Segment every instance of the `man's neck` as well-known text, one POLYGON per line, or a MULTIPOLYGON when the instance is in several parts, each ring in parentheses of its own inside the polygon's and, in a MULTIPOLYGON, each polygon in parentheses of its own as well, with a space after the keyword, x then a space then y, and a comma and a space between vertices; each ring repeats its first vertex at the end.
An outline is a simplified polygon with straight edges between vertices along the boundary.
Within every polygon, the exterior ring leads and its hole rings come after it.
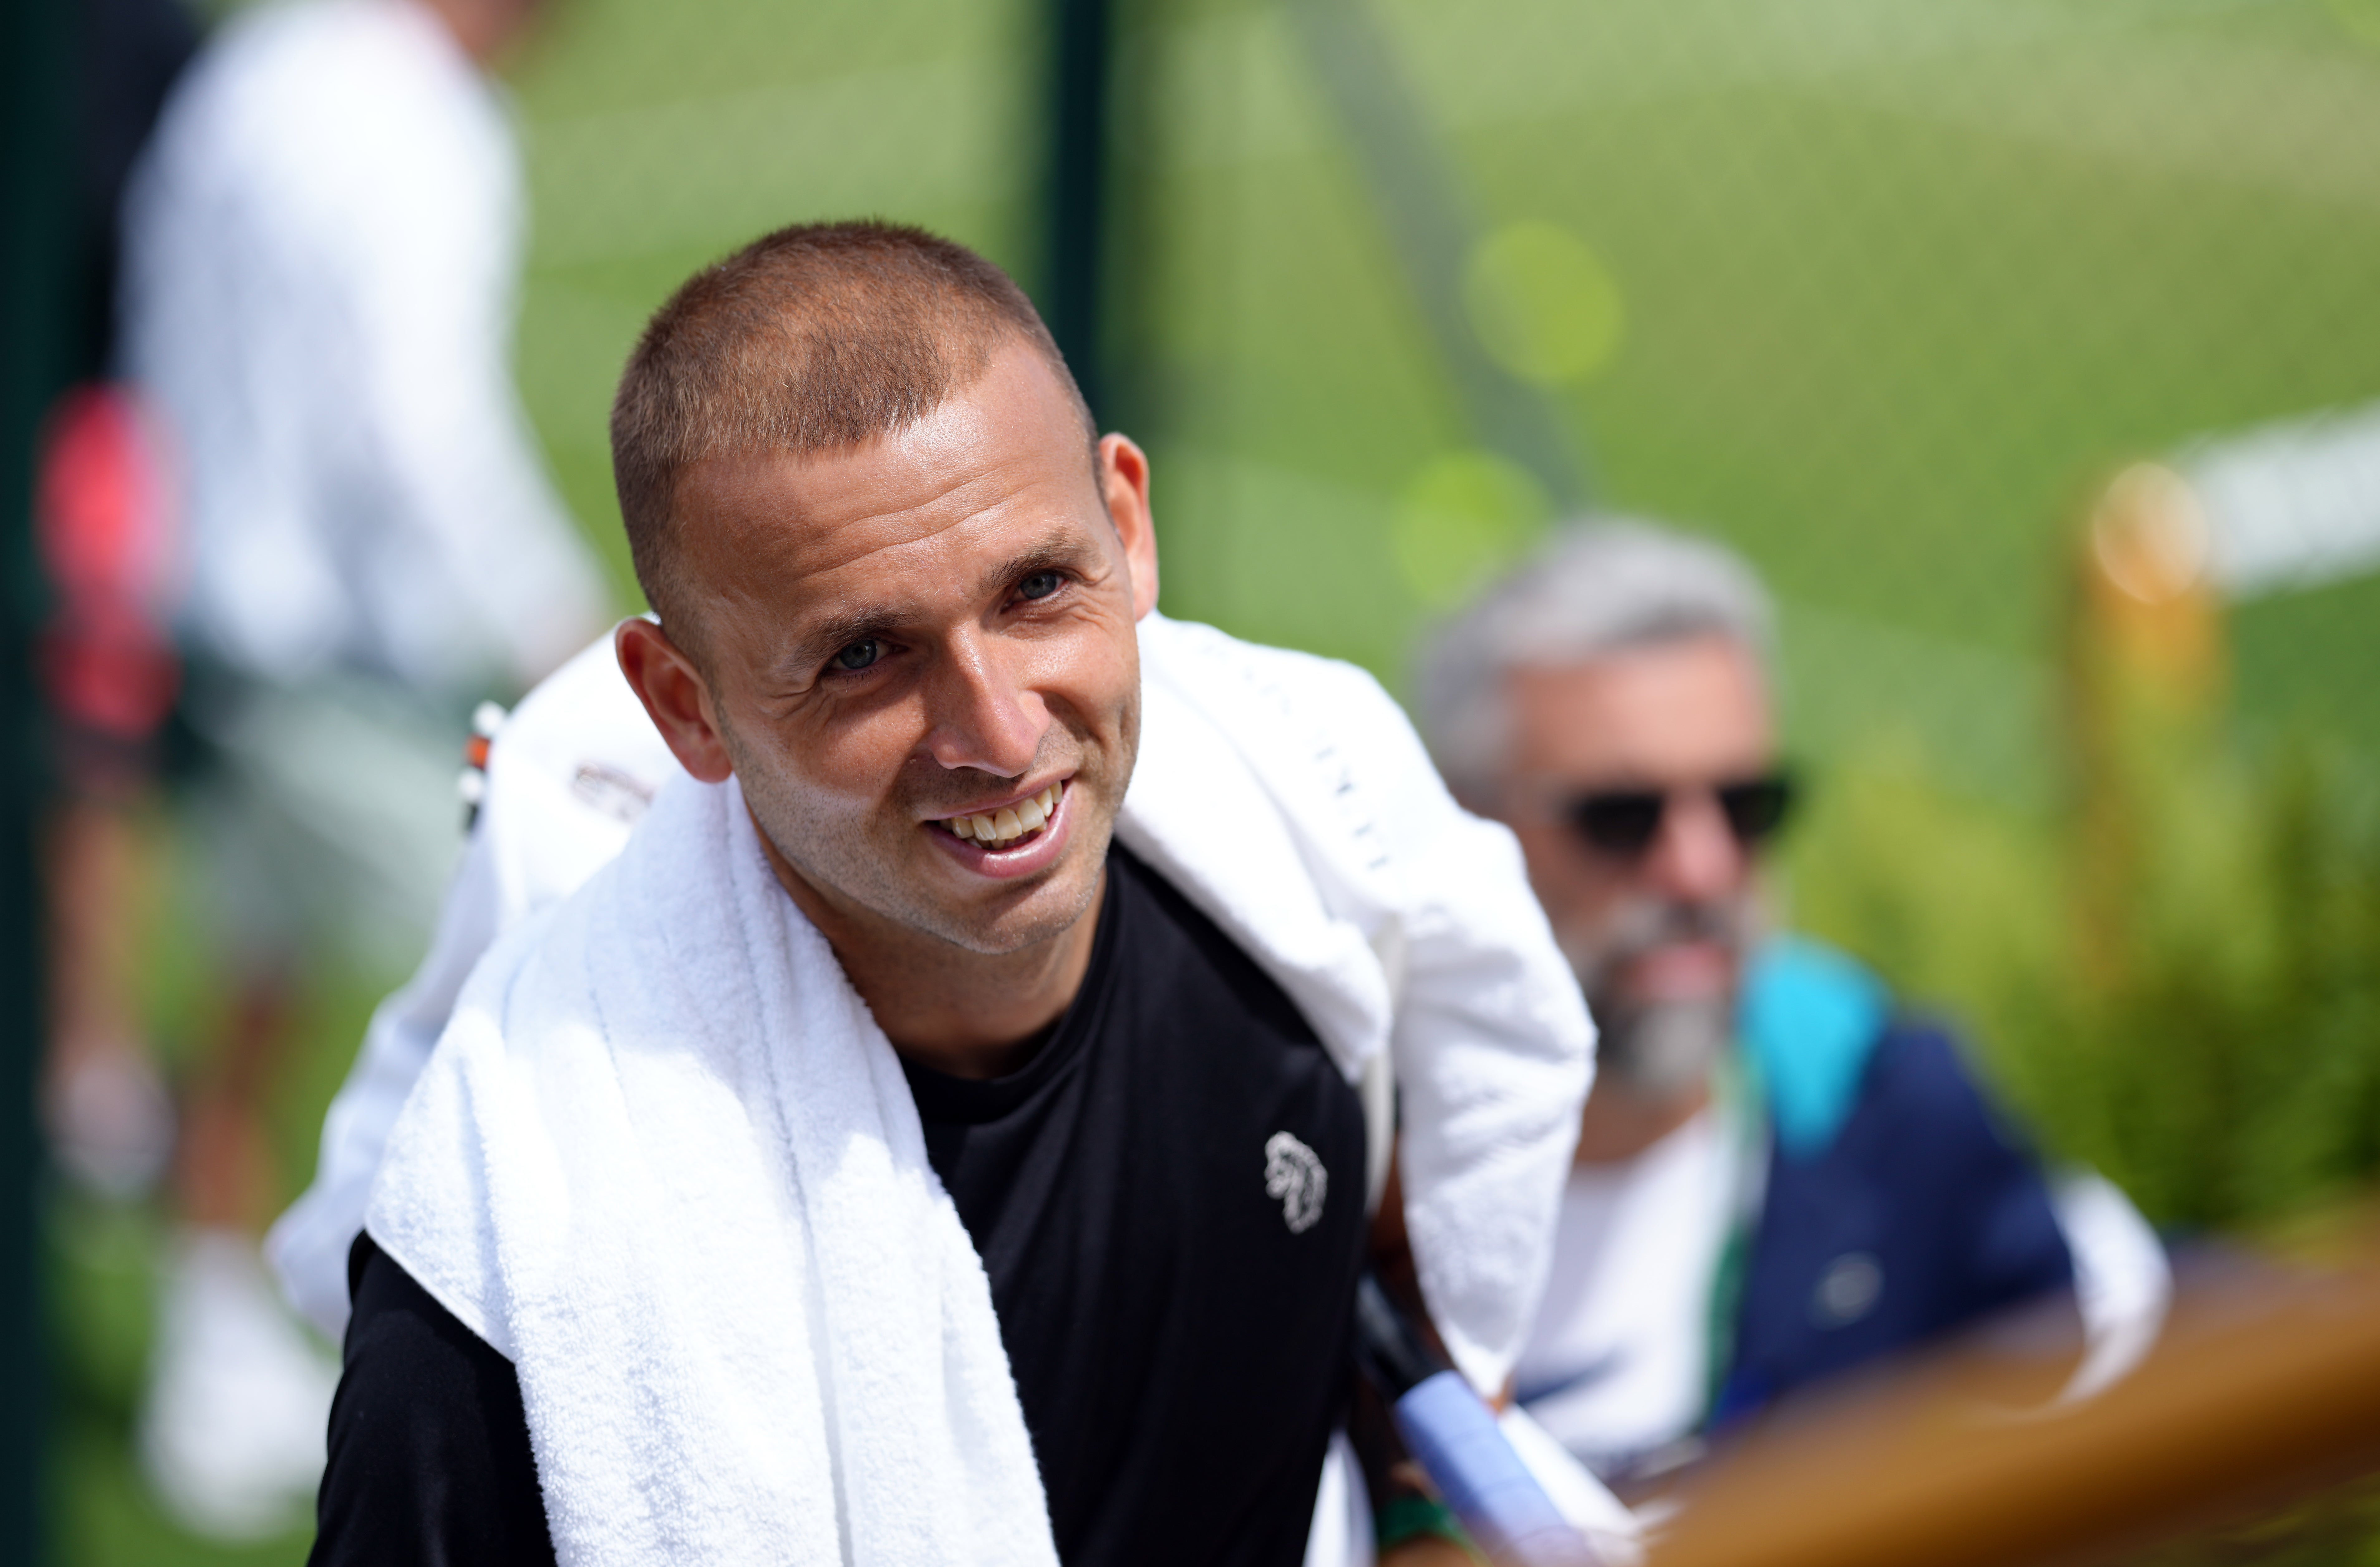
POLYGON ((1686 1124, 1710 1103, 1711 1091, 1706 1078, 1679 1096, 1656 1099, 1639 1095, 1609 1076, 1598 1079, 1583 1114, 1574 1163, 1584 1166, 1614 1163, 1635 1157, 1686 1124))
POLYGON ((900 1055, 912 1063, 959 1077, 979 1079, 1009 1075, 1028 1062, 1079 990, 1087 970, 1107 885, 1105 876, 1085 913, 1058 936, 1012 954, 980 954, 819 892, 784 859, 764 831, 759 834, 781 886, 826 938, 848 978, 900 1055))

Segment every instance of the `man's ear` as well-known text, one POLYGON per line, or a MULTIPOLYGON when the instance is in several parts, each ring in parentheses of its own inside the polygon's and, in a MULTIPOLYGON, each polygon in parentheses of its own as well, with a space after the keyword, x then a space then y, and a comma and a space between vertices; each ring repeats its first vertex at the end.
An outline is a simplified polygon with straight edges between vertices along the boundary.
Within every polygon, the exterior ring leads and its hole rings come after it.
POLYGON ((615 651, 621 669, 672 752, 689 773, 704 783, 722 783, 732 772, 732 760, 724 744, 708 684, 691 658, 672 640, 659 623, 638 615, 623 622, 614 631, 615 651))
POLYGON ((1144 452, 1126 436, 1111 433, 1101 438, 1098 450, 1098 478, 1108 512, 1124 548, 1131 575, 1135 621, 1155 610, 1159 594, 1158 555, 1149 500, 1149 464, 1144 452))

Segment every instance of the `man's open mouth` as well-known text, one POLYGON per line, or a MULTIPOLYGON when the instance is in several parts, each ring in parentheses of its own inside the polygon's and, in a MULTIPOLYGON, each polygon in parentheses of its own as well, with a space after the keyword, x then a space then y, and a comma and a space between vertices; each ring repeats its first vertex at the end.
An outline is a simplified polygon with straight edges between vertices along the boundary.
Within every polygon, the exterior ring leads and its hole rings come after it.
POLYGON ((961 815, 939 820, 934 824, 961 839, 990 849, 1005 849, 1040 833, 1056 811, 1067 786, 1062 780, 1026 800, 990 813, 961 815))

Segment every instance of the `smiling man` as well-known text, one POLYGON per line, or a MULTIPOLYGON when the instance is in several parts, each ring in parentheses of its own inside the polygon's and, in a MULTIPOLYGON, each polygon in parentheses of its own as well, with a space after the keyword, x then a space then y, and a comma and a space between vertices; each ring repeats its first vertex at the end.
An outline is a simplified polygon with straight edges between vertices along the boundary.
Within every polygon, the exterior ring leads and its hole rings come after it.
POLYGON ((411 1008, 443 1019, 452 975, 485 947, 427 1064, 377 1032, 325 1135, 324 1176, 281 1257, 355 1233, 344 1194, 372 1184, 347 1271, 353 1294, 317 1561, 1299 1562, 1346 1518, 1341 1416, 1367 1204, 1385 1184, 1389 1064, 1402 1099, 1402 1213, 1431 1317, 1475 1385, 1500 1387, 1526 1329, 1588 1074, 1589 1027, 1507 833, 1456 808, 1392 702, 1357 671, 1161 618, 1147 458, 1122 435, 1099 437, 1048 333, 1010 280, 967 250, 909 229, 844 224, 783 230, 693 279, 653 321, 625 374, 613 423, 622 510, 655 618, 618 628, 615 675, 584 656, 497 738, 488 812, 411 1008), (630 753, 612 725, 621 674, 670 753, 657 797, 615 860, 599 834, 522 853, 578 801, 636 796, 632 771, 582 759, 545 795, 507 784, 555 758, 630 753), (585 884, 488 945, 492 930, 581 878, 585 884))
POLYGON ((617 635, 622 669, 683 765, 704 783, 736 777, 779 882, 827 941, 906 1062, 964 1078, 993 1077, 1022 1063, 1079 988, 1089 960, 1112 821, 1132 774, 1140 712, 1135 624, 1155 607, 1158 577, 1145 456, 1123 435, 1096 439, 1070 377, 996 285, 1007 281, 977 261, 985 292, 936 300, 914 276, 868 274, 859 308, 916 315, 914 354, 951 361, 893 395, 868 383, 783 413, 734 372, 745 367, 700 331, 705 306, 769 275, 759 267, 699 279, 656 326, 640 364, 680 368, 715 405, 760 414, 756 429, 674 428, 662 376, 631 377, 617 416, 624 510, 661 622, 629 621, 617 635))

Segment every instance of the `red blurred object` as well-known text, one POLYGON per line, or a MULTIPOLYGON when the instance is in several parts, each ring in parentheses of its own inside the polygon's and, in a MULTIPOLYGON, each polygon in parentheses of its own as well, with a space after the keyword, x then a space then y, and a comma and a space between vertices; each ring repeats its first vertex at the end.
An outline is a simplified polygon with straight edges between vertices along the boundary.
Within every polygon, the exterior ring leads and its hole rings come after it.
POLYGON ((43 693, 55 715, 70 730, 118 744, 146 742, 168 715, 180 687, 180 667, 166 628, 174 522, 167 477, 152 425, 130 393, 119 385, 97 384, 75 388, 60 399, 46 426, 37 479, 36 531, 41 556, 56 600, 40 638, 37 662, 43 693))

